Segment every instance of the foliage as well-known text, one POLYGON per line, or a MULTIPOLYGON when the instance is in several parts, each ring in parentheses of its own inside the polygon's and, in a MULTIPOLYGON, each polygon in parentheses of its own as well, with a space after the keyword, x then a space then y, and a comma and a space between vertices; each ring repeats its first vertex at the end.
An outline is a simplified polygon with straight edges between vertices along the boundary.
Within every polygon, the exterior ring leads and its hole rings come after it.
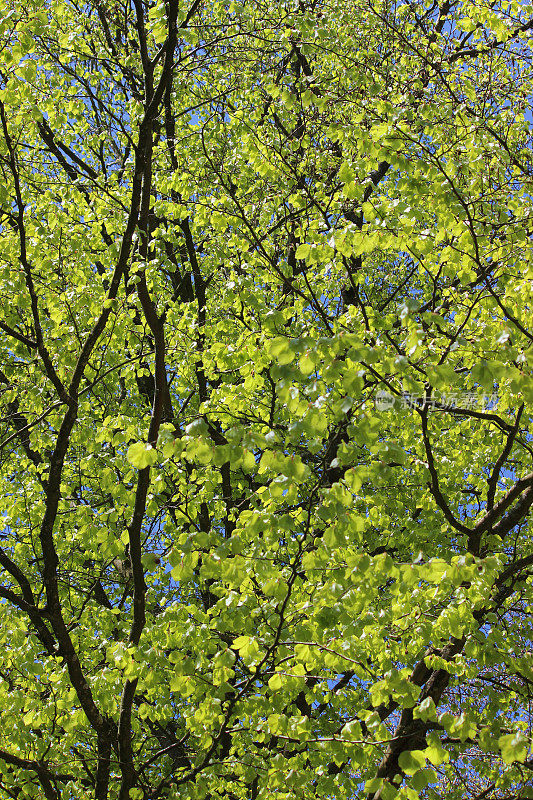
POLYGON ((0 798, 249 800, 324 798, 496 800, 533 797, 531 739, 533 541, 528 516, 533 500, 531 423, 533 412, 531 125, 533 7, 515 0, 370 4, 361 0, 165 2, 148 0, 6 0, 0 30, 1 496, 0 798))

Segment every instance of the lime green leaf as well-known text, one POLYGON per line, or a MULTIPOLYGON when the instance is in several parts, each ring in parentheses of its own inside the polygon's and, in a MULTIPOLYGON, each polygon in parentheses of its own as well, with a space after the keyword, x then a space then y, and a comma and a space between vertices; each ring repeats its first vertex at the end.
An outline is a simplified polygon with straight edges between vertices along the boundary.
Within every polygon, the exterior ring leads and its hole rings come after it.
POLYGON ((139 442, 131 445, 128 449, 127 457, 129 462, 138 469, 143 469, 154 464, 157 460, 157 454, 152 445, 139 442))
POLYGON ((309 255, 311 248, 309 244, 302 244, 298 246, 296 251, 295 256, 298 260, 305 260, 309 255))
POLYGON ((425 755, 424 751, 416 750, 411 751, 405 751, 400 754, 398 761, 400 768, 408 775, 414 775, 418 770, 423 768, 425 764, 425 755))
POLYGON ((516 733, 508 734, 501 736, 498 740, 498 744, 502 755, 503 761, 507 764, 511 764, 515 762, 523 763, 527 757, 528 747, 528 743, 527 739, 521 731, 517 731, 516 733))
POLYGON ((272 691, 276 691, 282 688, 284 683, 283 676, 276 672, 268 681, 268 686, 272 691))

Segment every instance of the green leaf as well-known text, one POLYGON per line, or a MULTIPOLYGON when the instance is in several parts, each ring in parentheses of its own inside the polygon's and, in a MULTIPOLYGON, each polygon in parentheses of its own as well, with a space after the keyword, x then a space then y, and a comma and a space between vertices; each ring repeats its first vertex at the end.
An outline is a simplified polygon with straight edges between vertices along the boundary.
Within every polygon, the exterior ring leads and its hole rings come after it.
POLYGON ((276 672, 274 675, 269 678, 268 683, 269 688, 273 691, 276 691, 282 688, 284 684, 283 676, 276 672))
POLYGON ((521 731, 501 736, 498 740, 498 743, 503 761, 507 764, 511 764, 515 762, 523 763, 526 759, 528 750, 528 743, 527 739, 521 731))
POLYGON ((405 751, 400 754, 398 761, 400 768, 408 775, 413 775, 425 766, 425 755, 424 751, 416 750, 411 751, 405 751))
POLYGON ((152 465, 157 461, 157 453, 151 445, 141 442, 130 445, 127 454, 128 460, 132 465, 138 469, 143 469, 152 465))
POLYGON ((295 255, 296 259, 300 260, 304 260, 310 255, 311 248, 309 244, 302 244, 298 246, 295 255))
POLYGON ((316 367, 316 361, 307 354, 303 354, 299 360, 299 367, 303 375, 308 375, 314 372, 316 367))
POLYGON ((425 756, 433 765, 438 766, 449 761, 450 760, 450 756, 449 752, 445 750, 439 742, 435 741, 423 751, 425 756))
POLYGON ((339 179, 345 183, 350 183, 355 180, 356 176, 352 166, 347 162, 343 162, 339 170, 338 175, 339 179))
POLYGON ((364 790, 365 794, 373 793, 379 790, 383 784, 383 779, 377 778, 373 778, 366 781, 364 785, 364 790))
POLYGON ((432 698, 427 697, 414 709, 413 716, 416 720, 418 718, 426 722, 429 720, 436 721, 437 717, 435 704, 432 698))
POLYGON ((419 792, 426 788, 431 783, 437 779, 437 774, 432 770, 427 768, 425 769, 421 769, 413 774, 410 780, 410 784, 415 791, 419 792))

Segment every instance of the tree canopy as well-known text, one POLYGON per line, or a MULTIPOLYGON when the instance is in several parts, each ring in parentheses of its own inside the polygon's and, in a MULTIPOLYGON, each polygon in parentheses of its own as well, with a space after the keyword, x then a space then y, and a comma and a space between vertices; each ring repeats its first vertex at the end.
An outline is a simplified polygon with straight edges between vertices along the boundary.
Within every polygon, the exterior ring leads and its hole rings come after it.
POLYGON ((519 800, 533 797, 532 715, 533 679, 533 440, 533 329, 532 4, 510 0, 383 0, 186 0, 5 0, 0 27, 0 496, 0 798, 63 800, 310 800, 519 800))

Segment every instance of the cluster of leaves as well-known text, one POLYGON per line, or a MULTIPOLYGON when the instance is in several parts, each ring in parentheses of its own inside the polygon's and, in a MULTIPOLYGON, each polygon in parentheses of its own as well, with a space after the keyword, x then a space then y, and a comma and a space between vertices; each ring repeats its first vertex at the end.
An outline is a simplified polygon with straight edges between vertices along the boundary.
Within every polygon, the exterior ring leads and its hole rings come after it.
POLYGON ((533 362, 532 129, 527 111, 533 89, 533 6, 513 0, 367 3, 360 0, 265 0, 178 4, 177 0, 6 0, 0 27, 0 430, 2 518, 0 549, 0 798, 251 800, 363 799, 494 800, 532 797, 533 539, 528 515, 533 504, 533 362))

